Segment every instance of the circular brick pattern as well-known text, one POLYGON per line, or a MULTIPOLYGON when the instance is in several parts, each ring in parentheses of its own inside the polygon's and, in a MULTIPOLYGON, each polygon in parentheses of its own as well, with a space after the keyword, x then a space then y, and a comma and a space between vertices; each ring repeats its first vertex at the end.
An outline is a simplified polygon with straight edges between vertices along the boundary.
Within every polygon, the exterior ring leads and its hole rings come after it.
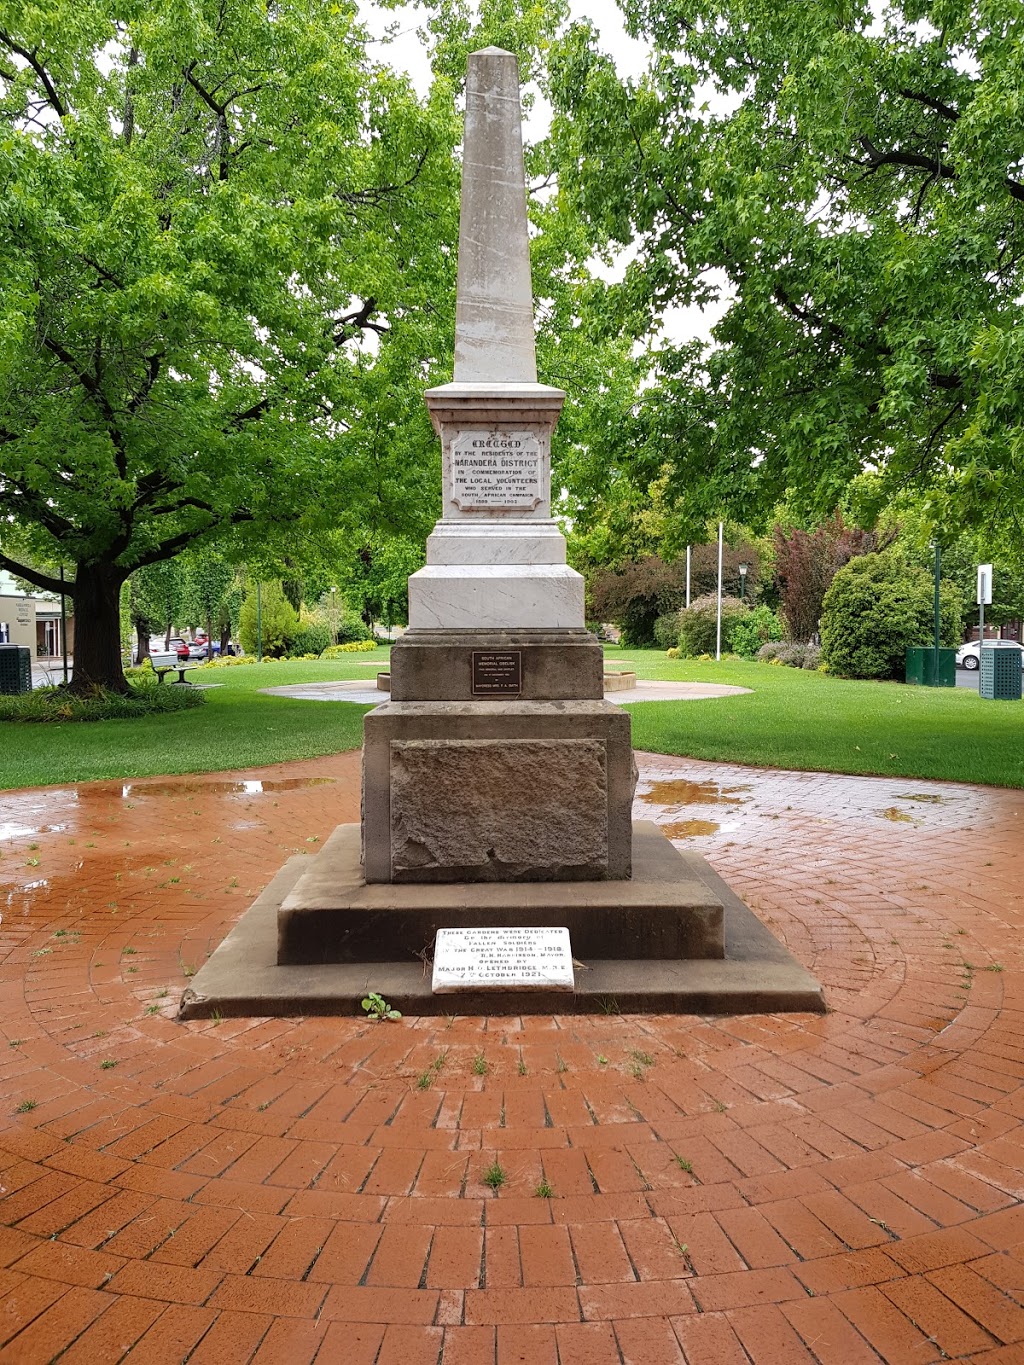
POLYGON ((347 1365, 624 1365, 1024 1359, 1020 942, 1023 794, 926 782, 770 772, 643 756, 637 810, 702 852, 826 987, 828 1016, 652 1017, 228 1020, 181 1025, 174 1012, 189 977, 289 854, 314 851, 337 822, 358 819, 358 755, 348 754, 251 773, 109 783, 0 795, 4 1066, 0 1163, 0 1360, 233 1362, 342 1361, 347 1365))

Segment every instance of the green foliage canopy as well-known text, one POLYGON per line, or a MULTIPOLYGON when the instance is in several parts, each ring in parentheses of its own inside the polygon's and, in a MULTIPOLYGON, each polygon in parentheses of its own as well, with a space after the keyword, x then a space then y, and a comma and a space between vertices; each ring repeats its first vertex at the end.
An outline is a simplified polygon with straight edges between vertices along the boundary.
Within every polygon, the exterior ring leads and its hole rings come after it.
MULTIPOLYGON (((457 178, 452 152, 460 134, 448 85, 438 81, 428 102, 418 102, 405 78, 369 61, 352 6, 297 0, 269 6, 254 0, 51 0, 46 6, 11 0, 0 29, 0 513, 16 525, 30 562, 73 561, 77 624, 75 684, 123 686, 116 640, 116 596, 127 574, 232 526, 260 535, 304 517, 402 520, 411 482, 432 480, 437 457, 418 393, 451 344, 446 317, 454 271, 447 244, 456 238, 457 178), (394 429, 413 422, 418 436, 396 441, 394 429)), ((51 579, 0 553, 0 563, 52 591, 51 579)))
POLYGON ((669 305, 726 305, 711 345, 662 346, 640 421, 644 436, 629 476, 641 492, 668 471, 666 497, 687 515, 715 513, 724 502, 743 521, 760 518, 789 493, 812 513, 829 514, 859 470, 876 468, 874 512, 905 485, 927 489, 929 520, 940 527, 1002 523, 1020 543, 1024 439, 1024 8, 1006 0, 895 0, 882 9, 865 0, 623 0, 628 26, 655 47, 648 73, 636 83, 621 82, 588 23, 577 24, 555 53, 553 86, 562 190, 605 245, 636 243, 638 252, 622 287, 624 314, 646 302, 655 323, 669 305))

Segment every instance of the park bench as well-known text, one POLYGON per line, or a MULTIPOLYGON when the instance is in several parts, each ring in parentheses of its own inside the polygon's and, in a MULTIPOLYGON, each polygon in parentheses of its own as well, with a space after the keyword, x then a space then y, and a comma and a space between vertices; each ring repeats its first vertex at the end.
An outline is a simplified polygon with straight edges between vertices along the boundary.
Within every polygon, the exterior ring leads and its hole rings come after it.
POLYGON ((184 674, 192 668, 188 663, 170 666, 154 667, 154 671, 158 679, 158 683, 162 684, 166 674, 176 671, 179 675, 177 681, 174 685, 193 685, 185 678, 184 674))

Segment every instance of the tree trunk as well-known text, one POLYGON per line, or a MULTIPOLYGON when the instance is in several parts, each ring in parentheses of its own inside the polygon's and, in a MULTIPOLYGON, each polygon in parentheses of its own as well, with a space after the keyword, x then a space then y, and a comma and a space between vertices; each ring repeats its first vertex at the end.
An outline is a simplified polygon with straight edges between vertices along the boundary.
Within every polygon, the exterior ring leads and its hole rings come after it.
POLYGON ((144 658, 150 654, 151 639, 148 619, 142 618, 137 618, 134 624, 137 640, 137 648, 136 663, 141 664, 144 658))
POLYGON ((212 615, 211 611, 207 608, 205 626, 206 624, 206 659, 211 662, 214 657, 213 642, 213 630, 212 615))
POLYGON ((231 624, 229 619, 226 623, 221 626, 220 637, 220 653, 221 657, 227 657, 231 636, 231 624))
POLYGON ((77 695, 88 695, 98 686, 122 693, 129 691, 123 671, 120 634, 120 590, 126 576, 123 570, 104 564, 78 564, 73 591, 75 627, 74 667, 70 690, 77 695))

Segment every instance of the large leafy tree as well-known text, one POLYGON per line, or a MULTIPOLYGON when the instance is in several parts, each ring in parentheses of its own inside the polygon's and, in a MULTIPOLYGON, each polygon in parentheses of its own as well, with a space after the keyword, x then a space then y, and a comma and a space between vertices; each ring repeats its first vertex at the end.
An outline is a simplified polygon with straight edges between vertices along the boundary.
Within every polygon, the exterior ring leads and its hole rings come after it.
POLYGON ((640 492, 669 469, 666 495, 682 516, 715 511, 724 502, 742 519, 762 518, 785 496, 809 514, 829 514, 859 470, 876 469, 874 512, 904 487, 924 489, 932 525, 1000 524, 1020 543, 1024 444, 1024 8, 1014 0, 814 0, 622 0, 629 27, 655 46, 650 69, 638 83, 622 82, 587 24, 576 25, 557 52, 554 86, 561 192, 583 216, 600 243, 636 245, 622 294, 633 308, 647 304, 654 324, 669 305, 725 305, 710 345, 663 346, 657 357, 659 381, 648 393, 629 477, 640 492))
POLYGON ((436 478, 428 423, 417 395, 448 347, 458 176, 451 152, 460 135, 449 88, 437 81, 430 100, 418 102, 405 79, 369 62, 353 6, 310 0, 116 0, 8 0, 0 24, 0 564, 53 591, 53 577, 32 566, 62 561, 74 565, 75 689, 124 686, 118 640, 118 598, 127 575, 231 529, 242 551, 287 524, 356 518, 400 524, 412 486, 436 478), (414 425, 413 441, 395 431, 388 423, 414 425))

